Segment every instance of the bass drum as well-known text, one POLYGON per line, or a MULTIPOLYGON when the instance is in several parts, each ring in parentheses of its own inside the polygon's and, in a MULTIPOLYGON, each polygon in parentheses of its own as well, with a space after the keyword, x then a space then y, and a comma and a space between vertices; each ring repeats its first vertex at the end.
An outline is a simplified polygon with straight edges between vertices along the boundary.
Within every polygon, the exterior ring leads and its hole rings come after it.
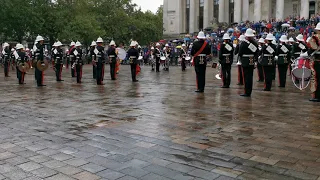
POLYGON ((300 79, 308 79, 310 78, 312 73, 311 74, 310 61, 311 60, 301 57, 297 59, 296 59, 294 64, 292 65, 293 67, 292 74, 295 78, 300 79))

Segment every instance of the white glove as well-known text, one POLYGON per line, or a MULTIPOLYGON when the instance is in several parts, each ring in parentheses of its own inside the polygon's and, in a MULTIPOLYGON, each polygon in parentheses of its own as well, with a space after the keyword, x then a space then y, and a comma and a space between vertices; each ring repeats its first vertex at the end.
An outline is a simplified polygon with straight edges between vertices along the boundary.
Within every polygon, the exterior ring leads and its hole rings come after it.
POLYGON ((308 52, 306 52, 301 54, 300 53, 300 57, 308 57, 308 52))
POLYGON ((233 44, 233 46, 235 49, 237 45, 235 44, 233 44))
POLYGON ((260 56, 257 58, 260 59, 262 57, 260 56))
POLYGON ((278 56, 275 56, 275 60, 278 60, 278 56))

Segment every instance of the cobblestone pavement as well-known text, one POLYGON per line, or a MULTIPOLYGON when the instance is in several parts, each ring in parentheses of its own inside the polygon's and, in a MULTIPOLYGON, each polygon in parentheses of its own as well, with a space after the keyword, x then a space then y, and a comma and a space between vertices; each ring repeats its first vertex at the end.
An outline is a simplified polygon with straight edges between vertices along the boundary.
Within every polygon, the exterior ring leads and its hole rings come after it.
POLYGON ((276 81, 272 92, 262 92, 263 84, 255 83, 252 98, 245 98, 238 96, 243 92, 242 88, 236 85, 236 68, 233 68, 232 89, 220 89, 221 82, 213 78, 215 70, 208 67, 207 76, 207 85, 204 94, 195 94, 195 74, 193 68, 183 72, 176 67, 172 67, 169 73, 163 71, 157 74, 150 71, 150 67, 143 67, 138 84, 130 81, 129 66, 122 66, 117 81, 110 81, 109 69, 105 74, 105 86, 97 86, 92 78, 91 66, 87 65, 84 70, 83 84, 77 85, 65 68, 63 76, 65 81, 61 83, 55 82, 52 69, 46 72, 45 81, 48 87, 36 88, 33 72, 27 74, 26 85, 19 85, 13 71, 10 78, 3 78, 3 69, 0 70, 0 180, 7 179, 17 180, 21 179, 30 180, 44 179, 49 180, 94 180, 98 179, 109 180, 163 180, 260 179, 309 179, 320 180, 320 127, 319 105, 308 101, 309 93, 295 90, 290 80, 286 89, 279 89, 276 81))

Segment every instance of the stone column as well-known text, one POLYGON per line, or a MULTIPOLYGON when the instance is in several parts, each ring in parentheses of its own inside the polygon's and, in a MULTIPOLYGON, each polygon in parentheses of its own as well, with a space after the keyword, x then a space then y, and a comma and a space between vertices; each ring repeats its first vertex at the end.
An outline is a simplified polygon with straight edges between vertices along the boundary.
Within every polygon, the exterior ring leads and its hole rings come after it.
POLYGON ((214 12, 213 5, 213 0, 204 0, 204 9, 203 24, 204 28, 210 27, 208 26, 210 25, 212 20, 213 20, 213 10, 214 12))
POLYGON ((276 3, 276 18, 277 20, 281 19, 281 21, 284 17, 284 0, 277 0, 276 3))
POLYGON ((190 7, 189 9, 190 11, 189 15, 190 13, 190 18, 189 29, 189 33, 191 34, 195 32, 195 18, 197 18, 196 16, 195 7, 196 3, 195 1, 197 0, 190 0, 190 7))
POLYGON ((199 0, 195 0, 195 30, 196 32, 199 31, 199 20, 200 8, 199 10, 200 6, 199 8, 200 4, 200 1, 199 0))
POLYGON ((254 21, 256 22, 261 20, 261 10, 262 12, 261 0, 254 0, 254 21))
POLYGON ((230 17, 229 19, 230 15, 229 7, 230 5, 229 0, 224 0, 224 7, 225 5, 224 14, 224 22, 225 22, 229 23, 230 17))
POLYGON ((242 19, 242 10, 241 6, 242 4, 242 0, 235 0, 234 3, 234 22, 238 22, 239 23, 242 19))
POLYGON ((301 8, 300 15, 301 19, 303 17, 306 19, 310 18, 309 17, 309 1, 307 0, 301 0, 301 8))
POLYGON ((242 21, 246 21, 249 20, 249 0, 242 0, 242 21))
POLYGON ((225 22, 224 15, 225 7, 225 3, 224 2, 226 1, 222 0, 219 0, 219 20, 217 21, 221 22, 225 22))

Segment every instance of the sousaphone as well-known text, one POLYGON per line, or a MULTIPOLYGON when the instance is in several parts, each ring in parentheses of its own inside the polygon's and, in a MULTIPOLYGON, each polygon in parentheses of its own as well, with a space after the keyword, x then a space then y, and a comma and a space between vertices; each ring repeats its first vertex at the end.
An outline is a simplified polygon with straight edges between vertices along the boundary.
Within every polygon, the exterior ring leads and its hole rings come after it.
POLYGON ((43 62, 40 61, 40 59, 37 63, 37 69, 40 71, 44 71, 48 69, 49 65, 48 61, 47 60, 43 60, 43 62))
POLYGON ((29 64, 27 63, 19 63, 18 67, 19 71, 24 72, 24 73, 28 71, 30 68, 29 64))

